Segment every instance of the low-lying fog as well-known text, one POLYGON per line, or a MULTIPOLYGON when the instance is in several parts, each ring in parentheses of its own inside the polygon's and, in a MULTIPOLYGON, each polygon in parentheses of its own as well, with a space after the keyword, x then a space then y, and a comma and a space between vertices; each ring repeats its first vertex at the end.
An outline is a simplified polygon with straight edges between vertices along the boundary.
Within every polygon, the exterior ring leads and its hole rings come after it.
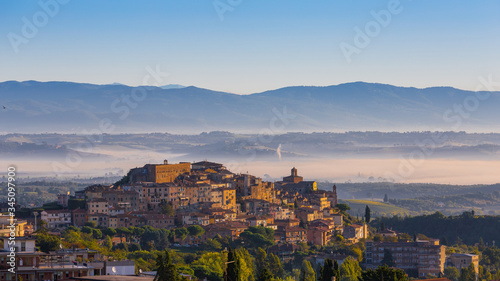
POLYGON ((229 170, 239 173, 249 173, 270 180, 275 180, 289 174, 292 167, 296 167, 300 175, 309 180, 325 180, 338 183, 347 181, 360 182, 393 180, 404 183, 427 183, 460 184, 470 185, 475 184, 491 184, 500 182, 500 160, 467 160, 445 159, 426 159, 410 161, 402 158, 386 158, 382 159, 370 158, 343 159, 323 158, 316 160, 305 158, 291 158, 283 157, 280 161, 277 157, 266 161, 260 160, 249 160, 248 156, 237 159, 209 158, 188 156, 177 154, 161 153, 148 150, 117 146, 100 146, 93 148, 92 152, 107 155, 111 157, 89 159, 71 155, 64 160, 55 161, 44 159, 17 160, 13 159, 0 159, 0 165, 5 172, 10 164, 16 165, 20 177, 56 176, 63 177, 76 177, 103 176, 107 173, 122 175, 132 168, 141 166, 147 163, 162 163, 164 159, 168 159, 170 164, 182 161, 189 162, 204 160, 224 163, 229 170))

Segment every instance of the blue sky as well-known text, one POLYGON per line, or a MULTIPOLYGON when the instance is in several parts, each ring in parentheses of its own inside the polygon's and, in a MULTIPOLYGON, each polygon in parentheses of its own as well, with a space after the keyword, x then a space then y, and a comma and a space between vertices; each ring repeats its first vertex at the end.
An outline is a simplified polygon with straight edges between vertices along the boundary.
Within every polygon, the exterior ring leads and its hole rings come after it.
POLYGON ((390 13, 388 6, 393 1, 342 1, 242 0, 122 1, 76 0, 69 1, 41 0, 42 3, 58 3, 58 10, 43 23, 43 10, 38 1, 2 0, 0 6, 0 81, 12 80, 69 81, 103 84, 117 82, 129 85, 140 85, 147 74, 146 67, 158 68, 170 74, 160 83, 189 85, 241 94, 245 94, 294 85, 329 85, 355 81, 375 82, 414 87, 447 86, 474 90, 478 83, 478 77, 491 75, 500 81, 500 1, 400 1, 398 14, 390 13), (370 41, 347 60, 340 47, 342 43, 355 47, 356 26, 363 31, 370 22, 378 24, 379 30, 372 30, 370 41), (33 25, 38 15, 38 30, 27 37, 23 35, 23 17, 33 25), (384 26, 376 22, 373 12, 389 11, 392 19, 384 26), (231 8, 220 17, 213 4, 231 8))

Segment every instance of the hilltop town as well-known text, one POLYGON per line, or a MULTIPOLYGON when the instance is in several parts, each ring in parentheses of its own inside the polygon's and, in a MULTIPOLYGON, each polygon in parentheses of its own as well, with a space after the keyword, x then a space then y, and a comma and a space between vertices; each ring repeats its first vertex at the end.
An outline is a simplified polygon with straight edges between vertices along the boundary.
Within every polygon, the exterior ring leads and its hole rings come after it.
MULTIPOLYGON (((254 260, 248 251, 279 264, 277 271, 271 271, 276 278, 294 275, 295 267, 307 268, 304 262, 325 266, 327 262, 343 265, 354 264, 368 270, 380 270, 384 264, 415 278, 442 277, 447 268, 455 268, 480 274, 479 258, 477 254, 447 252, 440 240, 426 237, 421 238, 382 227, 378 229, 368 225, 371 219, 368 205, 364 218, 354 218, 346 212, 350 206, 339 204, 335 184, 328 190, 318 190, 316 181, 305 181, 296 168, 292 168, 289 175, 276 182, 268 182, 249 174, 237 174, 228 170, 223 164, 205 161, 192 163, 186 162, 171 164, 166 160, 161 164, 149 164, 131 170, 120 180, 112 185, 92 185, 73 193, 59 194, 57 201, 26 214, 14 217, 6 215, 2 216, 2 233, 4 237, 4 251, 0 253, 3 266, 0 270, 1 280, 14 280, 8 266, 10 247, 14 243, 17 255, 23 257, 17 260, 16 280, 68 280, 85 276, 125 275, 154 276, 156 270, 153 254, 161 256, 158 250, 177 249, 181 252, 201 251, 197 260, 184 267, 191 268, 180 274, 186 279, 209 278, 206 280, 219 280, 226 273, 195 267, 205 255, 216 254, 223 259, 231 247, 238 248, 235 255, 247 256, 247 264, 254 260), (15 242, 9 242, 9 237, 15 237, 15 242), (289 266, 289 274, 282 267, 289 266)), ((262 266, 251 271, 257 276, 264 270, 262 266)))

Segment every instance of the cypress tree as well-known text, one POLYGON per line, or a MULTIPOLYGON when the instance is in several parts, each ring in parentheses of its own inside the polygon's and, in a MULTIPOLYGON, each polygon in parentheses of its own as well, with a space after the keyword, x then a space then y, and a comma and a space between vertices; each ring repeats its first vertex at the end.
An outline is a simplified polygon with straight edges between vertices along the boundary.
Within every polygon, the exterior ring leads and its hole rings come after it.
POLYGON ((331 279, 334 275, 335 277, 334 266, 333 261, 330 259, 326 259, 325 262, 321 275, 321 281, 331 281, 331 279))
POLYGON ((369 223, 371 219, 371 211, 368 205, 366 205, 365 212, 365 219, 366 223, 369 223))
POLYGON ((333 267, 333 271, 335 278, 336 281, 340 281, 340 268, 338 263, 335 259, 334 262, 333 267))
POLYGON ((228 257, 227 270, 226 268, 227 276, 227 281, 238 281, 239 279, 239 267, 238 258, 231 248, 229 248, 228 257))
POLYGON ((160 254, 158 255, 156 264, 157 266, 157 273, 154 279, 154 281, 176 281, 180 280, 180 276, 178 272, 176 271, 176 267, 172 262, 169 252, 165 249, 165 255, 160 254))

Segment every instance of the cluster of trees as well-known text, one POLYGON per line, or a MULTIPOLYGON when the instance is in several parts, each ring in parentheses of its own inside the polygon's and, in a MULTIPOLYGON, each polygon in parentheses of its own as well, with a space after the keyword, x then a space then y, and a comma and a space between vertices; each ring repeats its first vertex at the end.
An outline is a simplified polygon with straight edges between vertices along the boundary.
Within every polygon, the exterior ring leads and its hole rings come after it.
POLYGON ((391 218, 386 217, 378 218, 372 222, 372 225, 377 226, 383 223, 388 227, 401 232, 410 233, 421 233, 431 237, 443 237, 449 242, 455 242, 459 239, 466 244, 471 245, 478 243, 480 238, 491 244, 494 240, 498 240, 498 229, 500 229, 500 221, 498 216, 479 216, 475 215, 474 211, 470 211, 458 216, 445 216, 439 212, 435 212, 434 214, 410 217, 395 216, 391 218))
POLYGON ((445 268, 444 272, 444 276, 452 281, 483 281, 498 280, 500 276, 500 271, 497 270, 497 273, 493 274, 486 270, 484 270, 482 266, 479 266, 476 280, 476 270, 474 264, 471 263, 468 267, 460 269, 460 270, 455 267, 451 266, 445 268))
MULTIPOLYGON (((176 251, 170 251, 168 259, 164 251, 172 248, 179 239, 184 239, 190 236, 198 236, 203 234, 203 228, 195 226, 185 228, 181 227, 170 230, 153 228, 149 226, 124 228, 98 228, 91 222, 81 228, 71 226, 61 233, 61 237, 49 234, 43 226, 37 236, 37 246, 44 252, 58 250, 60 243, 66 248, 87 248, 98 251, 108 259, 113 260, 131 259, 136 261, 136 270, 149 271, 155 270, 162 265, 158 260, 161 255, 164 265, 168 265, 170 260, 175 266, 175 272, 188 274, 203 279, 221 281, 225 278, 231 279, 236 276, 237 280, 289 280, 308 280, 307 276, 313 275, 317 277, 330 274, 328 268, 322 273, 319 269, 311 271, 306 265, 311 255, 321 253, 333 253, 351 254, 362 260, 363 243, 348 245, 341 243, 324 247, 310 246, 300 242, 298 251, 294 253, 292 261, 284 263, 275 255, 267 250, 273 244, 274 230, 260 226, 256 227, 250 227, 241 234, 239 239, 233 241, 228 237, 217 236, 206 241, 197 247, 176 247, 176 251), (128 242, 113 244, 111 237, 119 237, 128 242)), ((339 269, 342 277, 353 276, 359 276, 360 272, 359 266, 356 260, 351 259, 355 265, 350 270, 347 266, 349 261, 339 269)))
MULTIPOLYGON (((300 268, 296 268, 289 272, 285 271, 282 266, 279 258, 272 254, 267 255, 265 251, 260 248, 256 250, 255 258, 245 249, 241 248, 236 250, 229 249, 229 252, 215 253, 206 253, 191 264, 195 277, 202 279, 206 278, 211 281, 273 281, 331 281, 334 276, 335 280, 344 281, 408 281, 408 277, 403 270, 396 269, 386 266, 382 266, 374 270, 362 270, 357 260, 351 257, 346 258, 340 267, 337 262, 330 259, 326 259, 323 265, 319 264, 317 270, 314 270, 311 262, 307 260, 303 260, 300 268)), ((167 251, 163 254, 159 254, 157 258, 156 265, 158 273, 154 281, 179 281, 184 279, 180 273, 183 266, 179 266, 173 263, 171 258, 171 254, 167 251)), ((456 280, 459 281, 471 281, 469 280, 456 280)))

